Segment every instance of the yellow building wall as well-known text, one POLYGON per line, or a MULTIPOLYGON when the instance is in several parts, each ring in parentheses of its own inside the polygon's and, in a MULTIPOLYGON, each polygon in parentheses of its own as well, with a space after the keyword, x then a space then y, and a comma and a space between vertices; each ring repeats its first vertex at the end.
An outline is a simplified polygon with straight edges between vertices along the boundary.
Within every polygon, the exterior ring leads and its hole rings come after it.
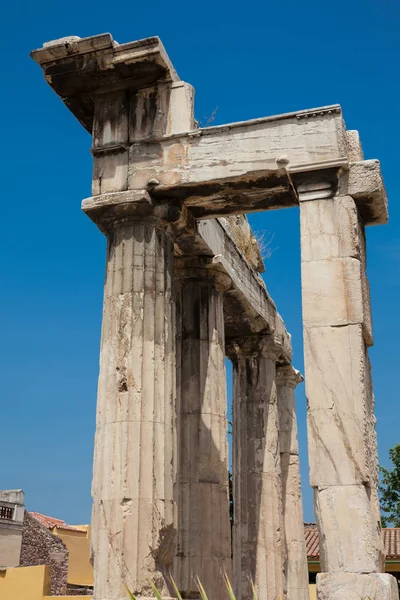
POLYGON ((53 533, 60 537, 66 546, 69 553, 68 568, 68 583, 76 585, 93 585, 93 569, 90 560, 90 531, 88 527, 85 532, 78 532, 67 530, 53 530, 53 533))
POLYGON ((316 589, 316 584, 310 584, 309 586, 310 596, 310 600, 317 600, 316 589))
POLYGON ((50 594, 50 576, 48 566, 37 566, 18 568, 9 568, 0 572, 0 600, 43 600, 43 597, 50 594))

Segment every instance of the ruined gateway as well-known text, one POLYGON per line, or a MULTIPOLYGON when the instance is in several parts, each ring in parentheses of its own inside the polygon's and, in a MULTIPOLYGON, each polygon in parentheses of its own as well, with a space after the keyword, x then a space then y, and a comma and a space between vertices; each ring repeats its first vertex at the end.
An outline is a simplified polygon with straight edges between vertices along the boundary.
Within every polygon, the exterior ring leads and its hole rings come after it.
POLYGON ((378 160, 364 160, 357 131, 346 131, 339 105, 201 129, 193 121, 193 88, 179 79, 158 37, 120 45, 108 34, 82 39, 73 36, 48 43, 32 53, 50 85, 91 135, 94 164, 92 197, 83 201, 82 208, 108 239, 93 481, 93 552, 96 600, 125 600, 127 586, 140 598, 151 596, 150 578, 167 598, 175 595, 168 576, 172 574, 184 598, 198 598, 195 575, 203 582, 211 600, 226 598, 222 572, 232 578, 238 600, 251 599, 250 576, 256 585, 260 600, 307 600, 308 584, 301 501, 294 389, 302 377, 291 365, 291 339, 261 279, 262 260, 244 214, 249 212, 300 206, 302 291, 310 472, 321 543, 321 572, 317 579, 318 600, 398 599, 396 579, 384 573, 377 486, 377 458, 372 386, 368 349, 373 343, 371 324, 364 227, 387 222, 387 203, 378 160), (234 514, 233 541, 229 522, 225 355, 233 362, 233 474, 234 514))

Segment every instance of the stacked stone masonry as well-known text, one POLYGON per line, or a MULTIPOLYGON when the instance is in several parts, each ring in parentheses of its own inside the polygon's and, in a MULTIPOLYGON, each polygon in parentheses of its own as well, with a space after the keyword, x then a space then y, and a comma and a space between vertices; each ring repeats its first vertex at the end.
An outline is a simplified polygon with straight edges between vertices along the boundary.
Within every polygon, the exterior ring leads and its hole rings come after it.
POLYGON ((65 545, 60 538, 53 534, 25 510, 23 526, 22 540, 20 560, 20 566, 24 567, 40 565, 45 565, 49 566, 50 572, 50 590, 52 596, 65 595, 67 591, 68 561, 68 551, 65 545))
POLYGON ((172 573, 184 598, 198 597, 195 576, 201 577, 211 600, 225 598, 223 572, 232 577, 238 600, 249 600, 252 580, 262 600, 306 600, 308 594, 300 484, 294 389, 301 378, 292 367, 291 339, 259 274, 265 267, 244 213, 300 206, 304 346, 309 438, 310 474, 320 535, 322 573, 317 580, 318 600, 399 598, 393 578, 382 574, 382 548, 377 495, 377 469, 374 406, 368 348, 373 342, 366 264, 365 226, 387 222, 387 201, 378 160, 364 160, 357 132, 347 132, 339 105, 214 127, 198 129, 193 118, 193 88, 180 80, 158 37, 118 45, 108 33, 94 37, 58 39, 31 53, 51 86, 92 136, 93 172, 92 197, 83 201, 82 208, 108 238, 93 483, 94 600, 123 600, 127 585, 137 597, 149 597, 153 580, 165 598, 175 594, 168 574, 172 573), (233 480, 234 510, 232 571, 227 468, 225 354, 231 358, 234 372, 233 413, 233 480))

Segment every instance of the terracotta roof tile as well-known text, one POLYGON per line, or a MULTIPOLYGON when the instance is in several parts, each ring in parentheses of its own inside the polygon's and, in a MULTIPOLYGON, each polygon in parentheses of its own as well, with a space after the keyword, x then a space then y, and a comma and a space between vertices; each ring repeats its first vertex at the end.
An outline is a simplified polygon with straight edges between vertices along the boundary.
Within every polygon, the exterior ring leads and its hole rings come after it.
POLYGON ((76 527, 69 525, 62 520, 47 516, 40 513, 33 512, 28 513, 33 516, 37 520, 44 526, 51 530, 56 527, 59 529, 77 531, 86 533, 86 530, 76 527))
MULTIPOLYGON (((388 528, 382 530, 383 534, 384 544, 386 559, 400 559, 400 528, 388 528)), ((305 538, 308 560, 312 561, 315 560, 319 560, 319 539, 318 530, 315 523, 304 523, 305 538)))
POLYGON ((384 542, 386 557, 388 559, 396 558, 400 558, 400 528, 389 528, 383 529, 384 537, 384 542))

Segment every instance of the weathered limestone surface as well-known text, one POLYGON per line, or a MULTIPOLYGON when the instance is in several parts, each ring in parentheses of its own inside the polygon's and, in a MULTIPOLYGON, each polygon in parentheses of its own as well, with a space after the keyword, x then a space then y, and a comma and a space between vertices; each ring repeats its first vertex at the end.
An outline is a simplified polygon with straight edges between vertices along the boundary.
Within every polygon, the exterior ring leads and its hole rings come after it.
MULTIPOLYGON (((96 193, 117 190, 144 190, 152 181, 152 196, 158 201, 183 200, 196 218, 213 217, 297 205, 299 199, 293 187, 292 176, 301 173, 313 173, 317 169, 331 171, 335 179, 338 169, 349 169, 349 182, 353 168, 351 162, 360 155, 354 149, 354 135, 347 136, 340 106, 337 105, 196 130, 192 116, 192 90, 180 81, 159 39, 155 37, 120 45, 108 34, 88 38, 66 41, 62 39, 50 46, 32 52, 32 58, 42 66, 46 79, 84 126, 92 132, 100 108, 99 97, 107 92, 109 96, 105 117, 106 129, 94 148, 96 193), (111 143, 107 135, 111 128, 108 116, 119 119, 126 112, 123 107, 129 110, 129 129, 111 143)), ((375 170, 379 180, 372 178, 372 186, 353 190, 365 224, 387 222, 387 207, 378 162, 375 170)))
POLYGON ((346 133, 347 149, 347 153, 348 157, 351 162, 362 161, 364 158, 364 156, 360 140, 359 132, 355 130, 347 130, 346 133))
POLYGON ((233 481, 234 509, 233 550, 233 570, 235 591, 238 598, 243 600, 252 597, 250 579, 254 582, 260 598, 275 600, 286 597, 285 556, 279 440, 279 420, 275 377, 276 373, 275 363, 278 352, 273 336, 256 336, 229 341, 228 352, 233 364, 233 481))
POLYGON ((279 359, 285 363, 289 363, 292 357, 291 336, 287 331, 281 316, 277 311, 275 304, 269 295, 264 282, 255 270, 244 260, 240 250, 232 239, 228 236, 219 219, 210 219, 198 222, 198 232, 201 238, 208 248, 210 253, 215 256, 214 260, 218 265, 230 278, 232 282, 232 286, 224 296, 225 329, 228 338, 269 331, 273 335, 279 350, 279 359))
MULTIPOLYGON (((365 240, 363 228, 355 202, 351 196, 324 198, 318 190, 310 200, 309 190, 299 186, 300 198, 304 343, 311 484, 314 488, 317 523, 321 534, 321 570, 331 573, 377 573, 383 570, 383 552, 379 517, 376 499, 377 474, 375 424, 368 347, 372 342, 372 334, 365 260, 365 240)), ((351 597, 359 585, 356 579, 350 581, 345 591, 350 595, 337 597, 351 597)), ((318 598, 332 598, 332 589, 321 589, 317 583, 318 598)))
MULTIPOLYGON (((283 542, 281 461, 288 474, 287 496, 298 510, 297 456, 289 451, 281 460, 274 365, 291 363, 291 344, 283 323, 256 272, 261 267, 249 236, 237 247, 233 225, 213 218, 300 204, 304 330, 311 474, 322 541, 322 568, 335 576, 352 567, 344 586, 319 584, 319 599, 336 598, 337 590, 346 589, 347 597, 361 589, 380 596, 378 584, 362 584, 363 573, 382 569, 379 523, 374 402, 367 348, 373 343, 365 253, 364 225, 387 222, 387 201, 378 160, 364 160, 357 132, 346 132, 339 105, 197 130, 193 118, 193 89, 178 78, 158 37, 120 45, 108 34, 89 38, 62 38, 32 53, 49 83, 93 137, 93 197, 83 202, 83 208, 109 238, 93 492, 94 497, 96 600, 122 600, 122 583, 127 582, 139 596, 148 593, 147 575, 151 575, 167 595, 165 573, 174 555, 178 518, 175 508, 181 481, 176 481, 175 397, 175 307, 172 280, 172 256, 209 256, 214 267, 231 277, 231 286, 225 293, 225 333, 231 338, 266 333, 277 350, 273 358, 258 349, 237 357, 235 369, 235 411, 240 414, 244 397, 251 410, 235 420, 241 441, 235 445, 235 494, 238 499, 235 532, 235 565, 243 569, 234 584, 249 595, 242 573, 251 571, 264 599, 285 594, 285 550, 283 542), (355 535, 345 533, 350 521, 355 535), (210 219, 198 225, 195 219, 210 219)), ((218 411, 207 424, 222 462, 222 422, 218 411)), ((194 414, 182 415, 190 421, 208 420, 203 406, 194 414)), ((191 372, 179 354, 178 380, 191 372)), ((194 531, 196 514, 192 513, 181 531, 194 531)), ((193 465, 181 471, 193 482, 193 465)), ((381 594, 395 598, 388 585, 381 594)), ((186 502, 200 505, 190 492, 186 502)), ((221 548, 212 548, 219 560, 221 548)))
POLYGON ((369 487, 361 485, 346 485, 344 486, 331 486, 324 488, 319 487, 315 492, 315 504, 316 514, 320 531, 324 532, 320 542, 320 558, 323 570, 329 572, 371 573, 383 571, 384 557, 382 549, 380 522, 376 517, 371 501, 371 492, 369 487))
POLYGON ((369 482, 372 476, 370 449, 371 445, 370 427, 373 416, 373 408, 365 375, 367 363, 366 345, 372 344, 369 298, 364 292, 363 279, 366 283, 365 266, 365 243, 363 230, 358 218, 357 208, 351 197, 303 201, 300 205, 301 224, 303 316, 306 369, 306 387, 309 404, 310 475, 311 486, 363 484, 369 482), (353 265, 350 277, 347 265, 353 265))
POLYGON ((174 423, 175 413, 175 304, 172 285, 173 269, 173 241, 163 229, 142 221, 116 222, 109 236, 103 317, 93 483, 92 547, 94 563, 96 600, 122 599, 126 597, 125 584, 137 595, 151 596, 150 577, 163 593, 167 592, 165 576, 172 564, 176 546, 176 509, 173 496, 175 445, 174 423))
POLYGON ((209 259, 194 258, 177 259, 176 273, 181 285, 178 307, 180 347, 178 353, 180 362, 179 369, 180 403, 178 432, 179 446, 179 460, 177 486, 178 520, 178 543, 174 569, 176 582, 184 598, 197 597, 196 577, 205 585, 210 598, 223 598, 226 592, 223 577, 224 572, 231 578, 231 531, 229 516, 227 421, 223 300, 223 291, 230 286, 229 277, 217 271, 209 259))
POLYGON ((264 272, 265 268, 261 250, 255 236, 252 231, 246 215, 242 214, 226 217, 220 217, 218 221, 228 233, 240 251, 241 251, 248 262, 257 272, 264 272))
POLYGON ((319 573, 317 577, 318 600, 397 600, 399 596, 397 580, 392 575, 380 573, 378 574, 366 574, 336 573, 332 574, 324 573, 319 573))
POLYGON ((282 500, 286 554, 285 569, 288 600, 309 600, 309 592, 307 558, 304 534, 304 526, 299 464, 297 426, 294 389, 304 378, 290 365, 277 367, 276 383, 277 387, 279 425, 279 442, 281 466, 282 500))

